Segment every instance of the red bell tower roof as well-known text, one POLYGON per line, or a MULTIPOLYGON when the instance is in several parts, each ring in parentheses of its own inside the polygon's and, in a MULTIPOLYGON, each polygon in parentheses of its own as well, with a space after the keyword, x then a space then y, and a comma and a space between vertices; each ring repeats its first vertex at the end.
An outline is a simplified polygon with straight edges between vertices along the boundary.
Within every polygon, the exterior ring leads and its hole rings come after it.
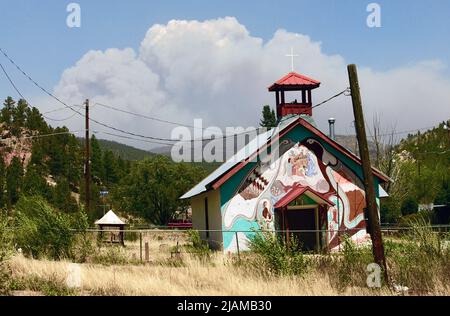
POLYGON ((282 78, 277 81, 267 89, 272 92, 275 91, 293 91, 305 89, 314 89, 320 86, 320 82, 318 81, 295 72, 290 72, 282 78))
POLYGON ((285 116, 294 114, 297 115, 303 115, 301 114, 312 116, 312 95, 311 91, 319 87, 321 82, 294 72, 290 72, 267 89, 271 92, 275 92, 276 100, 277 119, 285 116), (300 100, 296 99, 290 102, 286 100, 286 92, 294 92, 296 90, 300 100))

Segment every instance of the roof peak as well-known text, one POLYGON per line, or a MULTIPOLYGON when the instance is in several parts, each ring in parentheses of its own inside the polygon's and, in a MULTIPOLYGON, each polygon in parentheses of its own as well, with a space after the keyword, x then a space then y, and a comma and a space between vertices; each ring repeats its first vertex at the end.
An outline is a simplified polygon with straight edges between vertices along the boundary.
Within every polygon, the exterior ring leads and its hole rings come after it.
POLYGON ((287 89, 293 90, 305 88, 309 88, 314 89, 320 86, 320 81, 311 78, 296 72, 291 71, 273 84, 268 88, 270 92, 271 91, 284 90, 284 88, 289 88, 287 89))
POLYGON ((95 220, 95 224, 100 225, 125 225, 125 221, 124 223, 112 210, 109 210, 102 218, 96 221, 95 220))

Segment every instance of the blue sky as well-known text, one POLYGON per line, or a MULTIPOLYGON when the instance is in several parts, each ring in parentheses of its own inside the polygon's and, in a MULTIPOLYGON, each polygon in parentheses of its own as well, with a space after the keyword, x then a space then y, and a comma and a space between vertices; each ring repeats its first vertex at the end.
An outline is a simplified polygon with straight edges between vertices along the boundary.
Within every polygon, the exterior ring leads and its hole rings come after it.
MULTIPOLYGON (((322 42, 324 52, 330 54, 340 54, 350 61, 377 69, 385 69, 418 61, 437 58, 448 64, 450 60, 450 42, 447 37, 450 30, 450 0, 416 1, 396 0, 378 1, 382 9, 382 28, 368 28, 365 23, 367 15, 366 7, 371 1, 358 0, 290 1, 238 1, 234 0, 220 1, 204 0, 176 1, 172 0, 162 1, 78 0, 82 10, 82 27, 69 29, 65 24, 67 4, 72 1, 50 0, 1 0, 0 5, 2 16, 0 23, 0 47, 7 50, 15 59, 44 84, 51 87, 56 84, 63 70, 73 64, 90 49, 120 48, 129 47, 138 48, 141 40, 150 26, 156 23, 166 23, 172 19, 195 19, 202 20, 233 15, 255 36, 268 40, 278 28, 283 28, 290 31, 309 35, 313 40, 322 42)), ((6 88, 2 79, 0 87, 6 88)))

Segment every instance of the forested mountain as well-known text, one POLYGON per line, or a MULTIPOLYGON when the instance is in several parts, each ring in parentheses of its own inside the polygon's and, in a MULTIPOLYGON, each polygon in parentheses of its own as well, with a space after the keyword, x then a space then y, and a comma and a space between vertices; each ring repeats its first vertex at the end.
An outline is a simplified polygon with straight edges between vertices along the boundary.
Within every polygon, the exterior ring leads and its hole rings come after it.
MULTIPOLYGON (((125 160, 135 161, 138 160, 142 160, 146 158, 149 158, 156 155, 155 153, 141 149, 136 148, 131 146, 114 141, 102 139, 97 139, 101 150, 106 151, 110 151, 117 156, 125 160)), ((84 146, 84 138, 79 138, 81 145, 84 146)))
MULTIPOLYGON (((56 208, 63 212, 75 212, 82 208, 85 200, 84 175, 84 151, 83 142, 78 139, 65 127, 54 128, 47 124, 38 109, 29 106, 25 100, 20 100, 16 103, 12 98, 7 97, 0 112, 0 186, 0 209, 5 209, 10 216, 14 215, 15 205, 21 196, 41 196, 56 208)), ((177 198, 206 175, 205 168, 185 163, 174 163, 167 157, 153 154, 128 146, 108 141, 98 141, 94 135, 91 140, 91 172, 90 209, 86 210, 92 222, 103 214, 103 206, 112 207, 122 215, 138 217, 159 225, 164 224, 179 212, 186 208, 186 203, 177 198), (100 190, 108 190, 110 194, 100 199, 100 190)))
POLYGON ((396 222, 399 217, 416 213, 418 204, 427 204, 448 205, 450 201, 450 120, 443 122, 436 127, 423 133, 411 134, 390 149, 382 150, 378 167, 390 176, 393 181, 387 184, 386 188, 391 197, 385 201, 382 210, 382 215, 387 222, 396 222))
MULTIPOLYGON (((84 183, 84 154, 83 139, 78 139, 65 127, 54 128, 47 124, 37 108, 31 107, 23 100, 15 101, 9 96, 4 102, 0 114, 0 207, 13 216, 15 205, 21 196, 40 196, 62 212, 75 212, 82 208, 85 200, 84 183)), ((92 222, 103 214, 104 206, 113 208, 122 215, 140 218, 157 225, 164 225, 178 213, 182 213, 188 206, 185 201, 181 201, 177 198, 193 186, 209 173, 218 167, 221 163, 175 163, 166 155, 158 155, 115 142, 96 139, 95 134, 91 140, 91 178, 90 209, 86 210, 92 222), (106 197, 100 197, 100 190, 110 191, 106 197)), ((382 203, 382 219, 386 222, 395 222, 403 215, 417 212, 417 204, 435 203, 444 205, 449 203, 450 153, 449 122, 442 123, 437 127, 424 133, 410 135, 395 145, 375 141, 372 152, 374 165, 392 178, 392 182, 385 184, 385 188, 391 197, 382 203)), ((355 145, 349 142, 343 146, 351 147, 355 145)))

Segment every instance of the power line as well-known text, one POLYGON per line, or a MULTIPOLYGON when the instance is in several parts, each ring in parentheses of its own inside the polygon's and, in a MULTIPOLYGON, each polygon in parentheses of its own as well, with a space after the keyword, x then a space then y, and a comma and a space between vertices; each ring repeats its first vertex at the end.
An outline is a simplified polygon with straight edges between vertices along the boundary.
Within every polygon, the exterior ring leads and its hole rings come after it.
MULTIPOLYGON (((77 113, 74 113, 67 117, 66 118, 58 119, 51 118, 47 116, 44 116, 44 114, 50 113, 63 110, 67 110, 67 107, 61 107, 61 108, 53 110, 52 110, 42 113, 43 116, 48 119, 54 121, 59 121, 59 122, 68 120, 74 117, 77 113)), ((85 106, 83 105, 72 105, 78 107, 80 108, 85 106)), ((90 108, 93 108, 95 106, 90 106, 90 108)))
MULTIPOLYGON (((71 110, 84 118, 85 116, 84 114, 76 110, 72 107, 54 95, 38 83, 33 79, 6 54, 4 50, 0 47, 0 52, 30 81, 37 87, 49 96, 53 98, 67 108, 71 110)), ((137 133, 131 132, 126 131, 104 123, 90 117, 89 120, 97 124, 112 130, 117 131, 121 133, 126 134, 133 136, 138 137, 160 141, 178 142, 178 140, 142 135, 137 133)))
MULTIPOLYGON (((42 114, 46 114, 55 112, 63 110, 67 110, 67 107, 62 107, 52 110, 47 111, 42 113, 42 114)), ((85 106, 83 105, 73 105, 74 107, 78 107, 81 108, 85 106)), ((92 105, 91 108, 93 107, 92 105)))
POLYGON ((348 96, 349 91, 350 93, 350 89, 348 86, 346 89, 340 92, 325 100, 313 106, 312 105, 312 109, 316 108, 334 99, 335 98, 339 97, 340 95, 345 94, 348 96))
POLYGON ((116 134, 104 131, 92 131, 93 134, 104 134, 121 138, 139 141, 153 144, 157 144, 170 146, 175 145, 172 143, 167 143, 155 141, 136 138, 129 136, 116 134))
MULTIPOLYGON (((188 142, 199 141, 212 140, 210 139, 203 139, 183 141, 184 140, 178 140, 148 136, 126 131, 119 128, 114 127, 89 117, 89 120, 95 123, 105 127, 122 133, 137 137, 159 141, 178 142, 188 142)), ((5 57, 28 79, 35 85, 45 93, 60 103, 80 116, 85 117, 84 114, 76 110, 71 107, 47 90, 40 85, 34 80, 13 61, 0 47, 0 52, 2 52, 5 57)), ((219 137, 224 138, 244 134, 248 133, 246 132, 242 133, 225 136, 219 137)), ((219 140, 219 138, 214 138, 219 140)))
MULTIPOLYGON (((392 133, 378 134, 376 135, 379 136, 389 136, 396 135, 407 134, 431 129, 436 128, 436 126, 429 126, 431 127, 426 127, 410 130, 401 131, 397 132, 393 131, 392 133)), ((374 137, 372 134, 371 137, 374 137)))
MULTIPOLYGON (((185 124, 171 121, 158 118, 150 116, 121 109, 120 108, 105 104, 97 102, 94 104, 110 109, 120 112, 132 115, 143 118, 160 122, 174 125, 178 126, 182 126, 190 128, 198 128, 203 130, 207 129, 206 128, 195 126, 185 124)), ((314 108, 318 107, 332 100, 345 93, 349 93, 349 88, 346 88, 346 89, 321 102, 311 107, 314 108)))
POLYGON ((43 91, 45 93, 59 102, 65 106, 73 110, 74 111, 71 106, 68 105, 55 96, 51 93, 41 86, 34 80, 7 55, 2 48, 0 48, 0 52, 20 71, 23 75, 37 87, 43 91))
POLYGON ((94 104, 110 109, 120 112, 128 114, 147 119, 160 122, 178 126, 182 126, 190 128, 196 128, 200 129, 205 130, 206 128, 195 126, 184 124, 166 120, 137 113, 121 109, 113 106, 100 103, 99 104, 98 102, 94 104))
MULTIPOLYGON (((149 136, 143 135, 136 133, 127 131, 107 124, 97 120, 90 117, 89 120, 97 124, 112 130, 125 134, 137 137, 159 141, 172 142, 184 142, 205 141, 209 141, 213 139, 206 139, 180 140, 149 136)), ((66 107, 82 117, 86 117, 84 114, 76 110, 71 106, 67 104, 43 87, 33 79, 6 54, 4 50, 0 47, 0 52, 30 81, 37 87, 49 96, 66 107)), ((348 88, 339 93, 316 105, 313 108, 320 106, 341 95, 348 92, 348 88)), ((245 134, 248 134, 248 132, 244 132, 242 133, 222 136, 220 137, 214 138, 214 140, 237 136, 245 134)), ((168 121, 158 119, 167 123, 171 121, 168 121)), ((261 129, 263 128, 257 128, 256 131, 261 129)), ((176 122, 170 122, 173 124, 176 122)))
MULTIPOLYGON (((31 139, 48 137, 53 136, 69 134, 73 134, 78 133, 83 131, 85 130, 76 130, 74 131, 59 132, 44 134, 32 135, 28 136, 18 137, 20 139, 31 139)), ((9 139, 1 139, 0 142, 10 142, 13 140, 9 139)))
MULTIPOLYGON (((0 52, 19 70, 22 74, 36 86, 49 96, 53 98, 57 101, 62 104, 67 108, 71 110, 82 117, 86 116, 72 107, 57 97, 47 90, 34 80, 23 70, 18 66, 0 47, 0 52)), ((112 130, 117 131, 121 133, 126 134, 137 137, 159 141, 178 142, 178 140, 142 135, 137 133, 126 131, 122 129, 112 126, 97 120, 90 117, 89 120, 97 124, 112 130)))
POLYGON ((422 155, 431 154, 445 154, 449 152, 450 152, 450 150, 444 150, 446 151, 438 152, 417 152, 413 154, 417 154, 422 155))
POLYGON ((2 63, 0 63, 0 66, 3 72, 12 86, 15 90, 20 96, 21 98, 25 100, 24 96, 21 93, 18 89, 14 82, 13 82, 11 78, 4 67, 2 63))
POLYGON ((51 118, 47 116, 42 115, 46 118, 47 119, 48 119, 52 121, 57 121, 61 122, 62 121, 66 121, 74 117, 77 113, 73 113, 73 114, 65 118, 59 119, 51 118))
MULTIPOLYGON (((14 89, 19 95, 22 99, 26 101, 28 104, 32 106, 31 104, 24 96, 20 91, 4 67, 0 62, 0 66, 3 72, 7 78, 11 85, 14 89)), ((42 116, 47 119, 54 121, 64 121, 69 119, 73 117, 75 114, 70 116, 70 117, 62 119, 54 119, 44 115, 46 113, 42 113, 42 116)))

